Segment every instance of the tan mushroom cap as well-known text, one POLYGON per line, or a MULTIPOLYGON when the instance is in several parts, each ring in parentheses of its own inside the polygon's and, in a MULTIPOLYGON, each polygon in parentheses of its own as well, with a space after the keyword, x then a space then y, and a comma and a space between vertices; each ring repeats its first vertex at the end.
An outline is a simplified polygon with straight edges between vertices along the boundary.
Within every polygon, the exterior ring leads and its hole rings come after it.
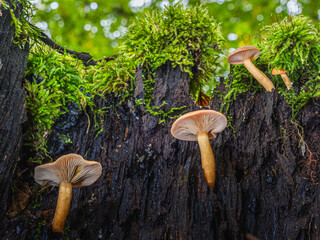
POLYGON ((243 60, 246 59, 250 58, 250 60, 256 59, 260 53, 260 50, 257 48, 253 46, 245 46, 247 47, 242 47, 235 50, 228 55, 227 59, 228 63, 233 64, 243 64, 243 60))
POLYGON ((283 74, 287 72, 286 70, 282 69, 277 70, 275 67, 272 71, 272 75, 276 75, 283 74))
POLYGON ((59 158, 54 162, 41 165, 36 167, 35 170, 34 178, 37 183, 43 186, 46 185, 59 186, 60 182, 68 182, 72 183, 73 187, 88 186, 95 182, 100 176, 102 172, 102 168, 100 163, 95 161, 88 161, 83 159, 83 157, 77 154, 68 154, 59 158))
POLYGON ((199 110, 197 111, 190 112, 179 117, 173 124, 171 130, 171 134, 176 138, 181 140, 190 141, 197 141, 197 132, 207 132, 209 136, 209 139, 215 138, 216 134, 224 130, 227 125, 227 120, 225 116, 219 112, 212 110, 199 110))

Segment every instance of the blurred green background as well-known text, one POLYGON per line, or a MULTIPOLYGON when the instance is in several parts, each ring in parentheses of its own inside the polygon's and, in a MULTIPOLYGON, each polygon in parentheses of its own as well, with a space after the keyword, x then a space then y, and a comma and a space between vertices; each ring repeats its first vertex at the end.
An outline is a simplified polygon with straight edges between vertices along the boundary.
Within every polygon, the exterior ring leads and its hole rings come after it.
MULTIPOLYGON (((178 1, 158 0, 119 0, 115 1, 99 0, 61 0, 57 1, 53 0, 31 0, 35 7, 34 17, 31 21, 46 32, 54 41, 63 46, 76 51, 89 53, 96 59, 109 56, 117 53, 117 48, 121 43, 121 38, 126 32, 127 28, 135 17, 142 11, 148 8, 164 8, 165 5, 176 3, 178 1)), ((250 1, 240 0, 182 0, 181 3, 186 7, 190 5, 203 4, 208 10, 212 17, 216 18, 221 24, 223 34, 226 40, 225 49, 235 48, 251 44, 252 38, 257 38, 260 27, 264 25, 272 23, 272 16, 279 15, 279 16, 303 14, 310 17, 315 23, 319 23, 320 17, 320 0, 254 0, 250 1)))

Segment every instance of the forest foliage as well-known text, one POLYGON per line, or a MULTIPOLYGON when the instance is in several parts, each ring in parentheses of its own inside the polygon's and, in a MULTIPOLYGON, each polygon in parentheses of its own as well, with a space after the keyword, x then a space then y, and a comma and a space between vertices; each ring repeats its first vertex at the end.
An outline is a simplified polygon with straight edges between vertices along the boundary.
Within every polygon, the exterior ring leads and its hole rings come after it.
MULTIPOLYGON (((80 52, 84 52, 89 51, 96 58, 100 58, 117 53, 117 47, 123 42, 123 38, 132 22, 145 10, 164 9, 165 6, 178 2, 175 0, 124 0, 112 1, 96 0, 92 1, 74 0, 33 0, 36 13, 31 21, 51 35, 53 39, 61 45, 80 52)), ((258 38, 257 34, 262 25, 267 25, 271 23, 271 15, 276 13, 285 16, 289 11, 292 15, 303 14, 309 17, 314 23, 320 20, 320 1, 284 0, 258 0, 254 1, 232 0, 180 0, 181 4, 185 7, 190 7, 202 4, 207 10, 211 16, 221 23, 223 37, 226 39, 226 49, 247 45, 254 38, 258 38)))

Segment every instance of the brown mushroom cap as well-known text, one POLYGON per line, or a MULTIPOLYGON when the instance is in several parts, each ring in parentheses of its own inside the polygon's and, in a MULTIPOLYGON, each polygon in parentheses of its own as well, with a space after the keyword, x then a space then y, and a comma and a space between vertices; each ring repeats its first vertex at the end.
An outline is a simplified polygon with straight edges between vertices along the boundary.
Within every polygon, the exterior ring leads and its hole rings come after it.
POLYGON ((216 133, 223 131, 227 125, 227 120, 225 116, 219 112, 212 110, 200 110, 196 111, 190 112, 179 117, 173 124, 171 130, 171 134, 176 138, 181 140, 190 141, 197 141, 197 132, 207 132, 210 139, 215 138, 216 133))
POLYGON ((73 187, 87 186, 92 184, 100 177, 102 170, 101 164, 99 162, 91 161, 84 160, 83 157, 77 154, 68 154, 59 158, 54 162, 41 165, 36 167, 34 177, 36 182, 42 186, 46 185, 59 186, 60 182, 68 182, 72 183, 73 187))
POLYGON ((276 75, 283 74, 287 72, 286 70, 282 69, 277 70, 275 67, 272 71, 272 75, 276 75))
POLYGON ((257 58, 260 53, 260 51, 258 48, 251 46, 245 46, 247 47, 242 47, 235 50, 228 55, 227 59, 228 63, 233 64, 243 64, 243 61, 246 59, 250 58, 250 60, 257 58))

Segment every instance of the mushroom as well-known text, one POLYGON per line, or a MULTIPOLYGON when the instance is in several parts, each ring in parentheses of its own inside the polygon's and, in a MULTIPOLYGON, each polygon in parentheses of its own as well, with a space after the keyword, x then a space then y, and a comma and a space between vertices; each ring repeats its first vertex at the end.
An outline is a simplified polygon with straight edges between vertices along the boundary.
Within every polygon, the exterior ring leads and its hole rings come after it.
POLYGON ((212 110, 200 110, 196 111, 190 112, 179 117, 173 124, 171 130, 171 134, 176 138, 180 140, 189 141, 198 141, 199 147, 200 147, 202 167, 204 171, 204 178, 208 185, 213 188, 215 183, 215 161, 213 153, 210 144, 209 139, 215 138, 216 134, 224 130, 227 125, 227 120, 225 116, 219 112, 212 110))
POLYGON ((99 162, 91 161, 84 160, 83 157, 77 154, 68 154, 59 158, 54 162, 40 165, 35 168, 34 178, 37 183, 43 186, 48 185, 55 186, 59 186, 59 192, 55 215, 52 226, 52 231, 64 233, 64 226, 69 210, 72 197, 72 188, 75 187, 87 186, 92 184, 100 177, 102 170, 101 164, 99 162))
POLYGON ((283 69, 277 70, 275 67, 272 71, 272 74, 275 75, 281 75, 282 78, 288 90, 291 88, 292 88, 292 84, 293 84, 290 79, 287 75, 286 73, 287 71, 283 69))
POLYGON ((227 59, 227 61, 231 64, 244 64, 247 69, 256 79, 266 90, 271 92, 275 87, 271 80, 253 64, 251 60, 256 59, 260 53, 260 50, 255 47, 251 46, 245 46, 247 47, 242 47, 237 49, 230 53, 227 59))

